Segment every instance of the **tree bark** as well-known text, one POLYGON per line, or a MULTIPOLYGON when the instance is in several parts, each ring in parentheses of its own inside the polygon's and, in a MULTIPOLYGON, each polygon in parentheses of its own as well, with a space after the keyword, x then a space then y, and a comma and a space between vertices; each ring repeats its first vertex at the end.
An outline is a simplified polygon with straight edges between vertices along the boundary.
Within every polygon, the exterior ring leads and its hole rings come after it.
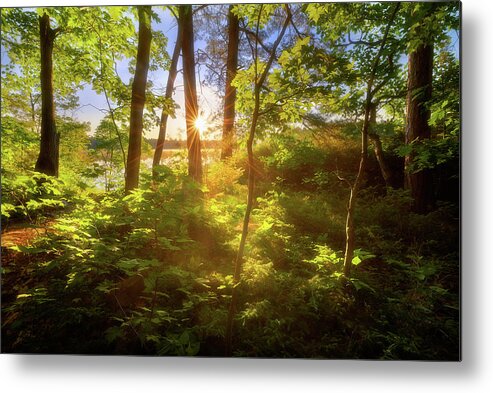
POLYGON ((53 48, 56 31, 50 27, 50 18, 46 13, 39 18, 40 32, 40 43, 41 65, 40 79, 41 85, 41 99, 42 103, 41 114, 41 134, 40 149, 35 168, 36 171, 52 176, 58 176, 59 167, 58 164, 59 137, 56 129, 54 96, 53 83, 53 48))
MULTIPOLYGON (((428 107, 428 103, 431 98, 432 88, 433 50, 433 45, 430 43, 422 43, 416 50, 409 54, 408 61, 408 89, 406 105, 407 109, 406 113, 405 144, 418 143, 431 137, 431 131, 428 122, 430 115, 430 111, 428 107)), ((410 191, 414 202, 414 211, 418 213, 427 213, 433 206, 433 181, 432 174, 430 169, 424 169, 416 172, 412 170, 412 167, 416 153, 412 152, 405 157, 405 164, 406 186, 410 191)))
POLYGON ((143 115, 146 93, 147 76, 149 65, 150 50, 152 37, 151 26, 151 6, 138 6, 139 24, 139 29, 137 59, 135 74, 132 86, 131 106, 129 140, 127 159, 127 171, 125 181, 125 192, 127 193, 138 186, 141 154, 141 147, 143 128, 143 115))
POLYGON ((195 63, 194 54, 194 41, 193 24, 192 5, 183 5, 179 7, 179 21, 182 31, 182 44, 183 66, 185 97, 186 125, 187 133, 188 163, 188 175, 198 182, 202 182, 202 166, 201 151, 200 134, 195 123, 198 117, 198 105, 196 89, 195 63))
POLYGON ((239 19, 232 11, 234 6, 230 4, 228 18, 228 45, 226 82, 224 104, 224 114, 222 142, 221 160, 231 157, 233 148, 235 111, 236 89, 232 84, 237 72, 238 64, 239 30, 239 19))
POLYGON ((393 178, 392 173, 387 164, 384 155, 382 144, 379 135, 375 132, 376 122, 376 106, 373 102, 370 109, 370 124, 369 131, 368 135, 373 144, 374 148, 374 152, 378 162, 383 179, 387 188, 393 187, 393 178))
MULTIPOLYGON (((166 101, 171 100, 174 88, 174 84, 177 74, 177 66, 181 50, 182 38, 182 30, 180 24, 178 24, 178 28, 177 37, 172 57, 170 68, 168 72, 168 77, 165 94, 166 101)), ((165 141, 168 117, 169 115, 169 108, 164 107, 161 114, 159 133, 152 165, 153 171, 153 178, 156 178, 157 174, 155 169, 160 163, 165 141)))

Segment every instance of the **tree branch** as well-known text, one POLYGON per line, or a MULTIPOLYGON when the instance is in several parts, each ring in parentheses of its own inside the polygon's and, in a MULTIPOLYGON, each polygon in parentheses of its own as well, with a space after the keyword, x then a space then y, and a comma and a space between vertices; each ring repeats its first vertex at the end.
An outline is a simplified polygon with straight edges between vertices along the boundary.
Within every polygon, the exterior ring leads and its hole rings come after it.
MULTIPOLYGON (((287 10, 287 16, 282 28, 275 42, 274 42, 272 50, 269 58, 265 66, 262 74, 257 84, 259 87, 262 86, 266 78, 276 55, 276 52, 279 45, 283 38, 291 19, 291 13, 287 10)), ((287 9, 287 4, 286 7, 287 9)))
POLYGON ((200 11, 201 10, 207 7, 208 5, 209 4, 205 4, 201 5, 194 9, 192 13, 193 15, 200 11))
POLYGON ((295 31, 299 38, 301 39, 305 38, 303 36, 298 29, 294 23, 292 16, 292 14, 291 9, 289 4, 286 4, 286 12, 287 12, 290 19, 290 23, 295 31))
POLYGON ((258 36, 252 31, 245 27, 240 27, 240 31, 244 32, 247 36, 249 38, 253 38, 253 40, 257 42, 262 48, 262 49, 268 53, 270 53, 270 48, 268 48, 258 36))

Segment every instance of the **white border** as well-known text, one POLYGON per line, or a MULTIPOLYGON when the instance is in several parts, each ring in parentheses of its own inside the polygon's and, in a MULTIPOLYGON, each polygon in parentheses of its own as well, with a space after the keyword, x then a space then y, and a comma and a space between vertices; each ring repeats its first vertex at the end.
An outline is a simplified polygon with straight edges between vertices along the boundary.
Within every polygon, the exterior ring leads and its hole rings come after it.
MULTIPOLYGON (((462 146, 463 170, 462 174, 463 200, 462 224, 463 254, 462 262, 463 282, 463 363, 282 360, 153 358, 119 357, 0 355, 0 389, 6 391, 35 392, 152 392, 156 391, 199 392, 246 392, 253 393, 266 391, 301 392, 306 391, 385 392, 492 392, 493 383, 491 362, 493 326, 492 322, 493 254, 492 242, 493 224, 491 196, 492 192, 493 127, 492 82, 493 69, 492 54, 493 24, 492 1, 463 0, 463 139, 462 146)), ((49 0, 4 0, 1 5, 30 6, 41 5, 162 4, 162 1, 144 0, 119 1, 49 0)), ((180 0, 180 4, 192 1, 180 0)))

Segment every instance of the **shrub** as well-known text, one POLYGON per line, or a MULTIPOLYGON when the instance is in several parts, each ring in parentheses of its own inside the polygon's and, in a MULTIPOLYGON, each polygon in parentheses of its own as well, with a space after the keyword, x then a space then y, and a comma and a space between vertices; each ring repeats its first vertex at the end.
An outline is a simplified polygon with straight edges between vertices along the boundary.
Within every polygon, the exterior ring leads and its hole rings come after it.
POLYGON ((12 219, 26 217, 32 221, 42 215, 45 215, 58 209, 64 208, 75 194, 75 190, 59 179, 36 172, 33 172, 28 175, 11 176, 7 175, 2 177, 2 209, 1 213, 3 219, 12 219))
POLYGON ((233 160, 227 161, 218 161, 210 165, 208 169, 207 175, 205 180, 209 196, 214 196, 218 194, 228 194, 236 195, 240 194, 240 191, 244 191, 244 188, 238 185, 238 181, 244 172, 244 169, 235 166, 233 160))

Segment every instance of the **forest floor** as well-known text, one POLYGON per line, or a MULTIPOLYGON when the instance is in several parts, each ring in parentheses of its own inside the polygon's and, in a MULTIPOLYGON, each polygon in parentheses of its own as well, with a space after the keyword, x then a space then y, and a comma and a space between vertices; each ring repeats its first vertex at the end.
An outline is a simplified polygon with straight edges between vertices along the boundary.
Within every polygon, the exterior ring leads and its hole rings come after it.
POLYGON ((38 224, 33 224, 29 222, 18 222, 10 225, 5 228, 2 228, 1 239, 1 247, 23 246, 27 246, 33 243, 34 240, 41 235, 47 233, 50 229, 54 222, 53 218, 38 224))
MULTIPOLYGON (((232 274, 244 216, 246 188, 244 159, 216 164, 208 169, 207 195, 197 193, 184 174, 163 171, 159 186, 146 182, 131 195, 90 190, 84 193, 46 182, 44 194, 37 191, 23 203, 37 208, 29 221, 13 208, 11 217, 2 228, 2 353, 122 354, 172 356, 224 356, 225 332, 234 282, 232 274)), ((309 147, 294 156, 287 154, 295 148, 287 147, 280 158, 267 151, 259 162, 262 172, 256 185, 256 203, 251 215, 234 327, 234 356, 298 358, 455 360, 459 357, 458 232, 456 204, 446 204, 425 216, 410 212, 410 198, 404 190, 385 190, 374 181, 361 193, 357 213, 357 248, 349 281, 342 277, 347 191, 336 178, 319 175, 331 173, 326 152, 309 147)))

